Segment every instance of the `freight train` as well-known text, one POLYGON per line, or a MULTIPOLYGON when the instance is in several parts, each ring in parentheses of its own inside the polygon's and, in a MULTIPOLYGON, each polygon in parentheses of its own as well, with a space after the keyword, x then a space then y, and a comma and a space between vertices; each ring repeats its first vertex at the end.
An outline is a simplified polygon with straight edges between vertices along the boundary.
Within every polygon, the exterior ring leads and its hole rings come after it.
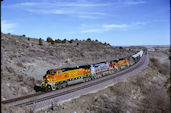
POLYGON ((63 88, 73 84, 84 82, 102 77, 110 74, 115 73, 132 65, 136 63, 143 56, 145 49, 143 50, 141 50, 137 53, 129 57, 121 58, 109 61, 106 61, 94 64, 79 66, 69 68, 53 69, 48 70, 46 74, 43 76, 43 80, 41 88, 44 91, 49 91, 63 88))

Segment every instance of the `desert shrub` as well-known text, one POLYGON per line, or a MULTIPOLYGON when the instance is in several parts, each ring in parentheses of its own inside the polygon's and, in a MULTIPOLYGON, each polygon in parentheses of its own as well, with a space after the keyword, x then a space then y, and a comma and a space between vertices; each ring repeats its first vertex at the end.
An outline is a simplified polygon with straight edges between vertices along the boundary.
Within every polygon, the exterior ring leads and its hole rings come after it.
POLYGON ((150 58, 151 63, 152 61, 152 66, 153 66, 157 67, 159 72, 165 75, 168 74, 170 69, 169 68, 169 64, 166 62, 162 64, 160 63, 158 59, 154 58, 150 58))
POLYGON ((34 87, 36 83, 35 79, 32 77, 24 77, 24 78, 23 82, 24 80, 24 84, 27 84, 25 85, 32 87, 30 88, 34 88, 34 87))
POLYGON ((121 96, 122 98, 126 98, 128 94, 127 93, 130 87, 126 82, 121 82, 112 87, 110 87, 110 90, 116 94, 117 95, 121 96))
POLYGON ((15 73, 14 69, 11 67, 6 66, 7 71, 11 73, 15 73))
POLYGON ((77 46, 79 46, 79 43, 77 43, 77 46))
POLYGON ((21 63, 17 63, 16 65, 20 67, 24 68, 24 65, 21 63))
POLYGON ((122 113, 122 110, 121 110, 123 106, 125 107, 123 104, 124 101, 121 101, 121 99, 111 99, 108 95, 104 94, 102 96, 101 94, 98 98, 94 98, 94 100, 92 104, 89 109, 94 113, 94 112, 101 113, 122 113))
POLYGON ((48 52, 50 56, 54 56, 54 51, 52 50, 48 50, 48 52))
POLYGON ((143 89, 145 87, 144 82, 144 77, 142 76, 137 76, 135 82, 136 82, 136 86, 140 87, 140 89, 143 89))
POLYGON ((26 37, 25 33, 24 35, 21 36, 26 37))
POLYGON ((165 113, 169 111, 170 106, 170 102, 168 100, 169 98, 165 90, 166 89, 161 88, 157 88, 154 86, 149 87, 148 89, 144 89, 143 92, 145 91, 146 93, 145 92, 145 97, 143 101, 144 106, 143 106, 146 112, 148 112, 149 109, 153 111, 152 112, 156 113, 160 111, 160 112, 165 113))
POLYGON ((19 82, 23 81, 23 75, 18 75, 17 78, 17 82, 19 82))
POLYGON ((26 38, 28 39, 29 42, 30 40, 30 38, 26 38))
POLYGON ((40 80, 35 80, 36 84, 41 84, 42 81, 40 80))
POLYGON ((75 40, 78 41, 77 37, 75 40))
POLYGON ((88 38, 87 41, 91 41, 91 38, 88 38))
POLYGON ((158 67, 159 66, 159 62, 158 59, 154 58, 150 58, 151 63, 152 61, 153 66, 158 67))
POLYGON ((111 108, 112 113, 123 113, 123 112, 119 106, 113 106, 112 110, 111 108))
POLYGON ((171 95, 171 85, 170 85, 167 90, 168 95, 171 95))
POLYGON ((72 38, 69 42, 69 43, 73 43, 74 40, 72 38))
POLYGON ((150 58, 150 61, 154 63, 158 61, 157 60, 156 58, 150 58))
POLYGON ((52 40, 51 43, 52 45, 56 42, 52 40))
POLYGON ((97 38, 95 41, 98 42, 97 38))
POLYGON ((47 42, 52 42, 54 40, 50 37, 48 37, 47 40, 47 42))
POLYGON ((47 40, 47 42, 51 43, 52 45, 56 42, 50 37, 48 37, 47 40))
POLYGON ((67 40, 65 39, 61 41, 63 42, 61 43, 66 43, 67 40))
POLYGON ((119 49, 123 49, 122 45, 121 47, 120 45, 119 49))
POLYGON ((42 39, 40 37, 39 40, 39 45, 43 45, 42 39))
POLYGON ((106 42, 102 45, 108 45, 106 42))
POLYGON ((10 106, 10 107, 7 105, 2 104, 2 108, 1 112, 4 113, 31 113, 27 111, 29 111, 29 110, 26 106, 22 106, 18 107, 14 106, 16 107, 13 106, 10 106))
POLYGON ((63 42, 59 39, 57 39, 56 38, 55 43, 61 43, 63 42))
POLYGON ((165 74, 163 75, 169 74, 169 69, 170 71, 169 66, 167 63, 162 63, 164 64, 159 64, 158 69, 160 73, 165 74))

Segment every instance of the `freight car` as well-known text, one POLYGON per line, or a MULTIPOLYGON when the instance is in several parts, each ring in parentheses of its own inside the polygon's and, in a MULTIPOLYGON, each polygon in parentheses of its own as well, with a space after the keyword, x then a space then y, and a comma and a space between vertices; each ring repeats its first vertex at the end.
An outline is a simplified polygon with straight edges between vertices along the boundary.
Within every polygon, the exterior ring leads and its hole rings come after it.
POLYGON ((128 59, 129 58, 120 58, 118 62, 118 66, 120 70, 126 68, 124 67, 129 67, 130 63, 128 59))
POLYGON ((112 70, 112 67, 109 66, 109 62, 107 60, 106 62, 102 62, 95 64, 91 64, 91 75, 93 79, 101 77, 109 73, 109 70, 112 70))
POLYGON ((109 61, 106 61, 94 64, 79 66, 68 68, 56 69, 52 69, 48 70, 46 74, 43 76, 42 89, 46 91, 54 90, 66 87, 66 86, 78 83, 84 82, 102 77, 103 76, 108 75, 123 69, 128 67, 131 65, 135 64, 142 56, 144 52, 141 50, 136 54, 126 58, 121 58, 109 61))
POLYGON ((142 56, 144 52, 142 51, 144 50, 140 50, 139 52, 133 55, 132 56, 132 57, 136 63, 138 61, 138 59, 139 61, 142 56))
POLYGON ((90 65, 86 65, 84 66, 79 66, 71 68, 54 69, 52 69, 48 70, 44 77, 43 76, 42 88, 46 90, 44 91, 59 89, 67 86, 68 85, 74 84, 78 82, 82 82, 84 77, 88 77, 90 74, 90 65))

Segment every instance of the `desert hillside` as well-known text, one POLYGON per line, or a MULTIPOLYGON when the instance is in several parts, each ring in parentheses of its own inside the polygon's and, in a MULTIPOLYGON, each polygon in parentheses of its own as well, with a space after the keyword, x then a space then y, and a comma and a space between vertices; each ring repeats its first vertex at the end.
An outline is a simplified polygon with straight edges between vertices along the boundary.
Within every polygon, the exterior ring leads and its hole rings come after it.
POLYGON ((95 63, 108 60, 113 59, 129 56, 137 52, 141 47, 129 47, 125 48, 121 47, 113 47, 108 44, 97 41, 93 41, 90 39, 84 40, 66 40, 62 42, 57 41, 52 43, 42 40, 41 45, 40 44, 39 39, 27 37, 24 35, 19 35, 3 34, 2 32, 1 45, 1 69, 2 67, 1 76, 1 84, 2 100, 8 99, 32 93, 35 93, 33 89, 35 84, 40 84, 43 77, 48 69, 60 68, 65 67, 72 67, 74 66, 95 63))
POLYGON ((84 95, 78 98, 74 99, 70 101, 59 104, 52 103, 52 107, 48 109, 39 111, 38 113, 47 113, 45 112, 53 113, 57 113, 55 112, 62 113, 170 113, 170 97, 169 99, 171 89, 170 78, 170 71, 169 66, 170 68, 169 54, 170 56, 169 50, 170 52, 169 47, 148 47, 149 56, 150 60, 149 65, 139 73, 127 79, 107 88, 92 94, 84 95))
MULTIPOLYGON (((42 41, 43 45, 39 45, 39 40, 37 39, 21 36, 6 34, 2 34, 1 50, 2 56, 2 63, 1 82, 2 100, 12 98, 18 96, 25 95, 30 93, 34 93, 33 86, 40 83, 42 77, 48 69, 52 68, 56 68, 73 66, 94 63, 105 60, 111 59, 115 59, 121 57, 128 56, 138 51, 142 47, 113 47, 109 45, 96 41, 92 41, 88 40, 84 41, 75 40, 71 43, 67 41, 66 43, 56 43, 52 44, 45 41, 42 41)), ((53 103, 53 108, 50 108, 39 111, 40 113, 44 112, 57 113, 55 112, 62 113, 130 113, 134 112, 139 113, 170 113, 170 103, 169 99, 170 91, 170 68, 169 70, 170 62, 170 51, 169 47, 162 47, 147 47, 150 59, 150 63, 145 69, 133 76, 127 79, 112 86, 92 94, 84 95, 80 97, 64 103, 58 104, 53 103)), ((34 108, 29 110, 26 108, 15 108, 13 107, 9 108, 6 106, 2 105, 2 111, 7 113, 14 112, 33 112, 34 108)))

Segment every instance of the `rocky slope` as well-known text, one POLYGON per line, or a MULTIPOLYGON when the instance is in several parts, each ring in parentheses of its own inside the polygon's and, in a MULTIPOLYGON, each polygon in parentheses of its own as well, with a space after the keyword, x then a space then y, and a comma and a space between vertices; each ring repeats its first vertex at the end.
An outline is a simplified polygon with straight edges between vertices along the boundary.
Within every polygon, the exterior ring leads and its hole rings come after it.
MULTIPOLYGON (((99 42, 91 41, 74 41, 73 43, 57 44, 52 45, 44 41, 43 42, 43 46, 38 45, 38 39, 32 39, 28 40, 27 37, 6 34, 2 34, 1 50, 2 56, 2 65, 1 63, 2 71, 2 82, 1 87, 2 95, 2 99, 6 99, 30 93, 34 93, 32 84, 40 83, 40 81, 45 73, 47 69, 57 67, 65 67, 84 64, 93 63, 101 61, 108 59, 113 59, 120 57, 127 56, 136 52, 140 48, 136 47, 130 47, 126 48, 112 47, 108 45, 105 45, 99 42)), ((170 113, 170 103, 169 99, 170 91, 170 71, 169 67, 170 65, 168 57, 170 56, 169 47, 149 47, 148 49, 150 58, 150 62, 148 66, 141 72, 127 79, 112 86, 102 90, 96 93, 85 95, 67 102, 61 103, 53 103, 53 107, 43 110, 37 112, 39 113, 82 113, 147 113, 170 113)), ((2 105, 2 111, 7 113, 16 112, 16 111, 20 113, 27 112, 33 112, 33 109, 30 110, 24 107, 20 108, 10 107, 2 105)))
POLYGON ((33 89, 35 84, 40 84, 43 76, 46 72, 49 69, 65 67, 70 67, 80 65, 95 63, 112 59, 115 59, 128 56, 133 54, 137 52, 141 47, 129 47, 125 48, 119 47, 113 47, 109 45, 96 41, 87 40, 85 41, 75 40, 71 43, 67 41, 66 43, 56 43, 52 44, 45 41, 41 41, 43 45, 39 45, 39 40, 32 38, 18 35, 4 34, 2 32, 1 45, 1 70, 2 68, 1 75, 1 84, 2 100, 8 99, 32 93, 35 93, 33 89))
MULTIPOLYGON (((36 113, 71 113, 170 113, 170 99, 169 97, 171 89, 170 78, 170 71, 169 67, 170 65, 169 60, 168 58, 170 54, 169 51, 169 47, 165 48, 161 47, 156 50, 155 49, 157 47, 153 47, 154 51, 151 51, 151 47, 149 50, 150 62, 148 66, 139 73, 125 80, 107 88, 99 91, 95 93, 81 96, 81 97, 62 103, 53 103, 51 108, 50 106, 50 108, 39 111, 36 113), (158 57, 161 56, 163 57, 158 57)), ((6 106, 2 105, 2 109, 8 113, 16 111, 20 113, 27 112, 32 112, 35 110, 33 109, 28 109, 24 107, 20 108, 11 107, 9 108, 6 106)))

